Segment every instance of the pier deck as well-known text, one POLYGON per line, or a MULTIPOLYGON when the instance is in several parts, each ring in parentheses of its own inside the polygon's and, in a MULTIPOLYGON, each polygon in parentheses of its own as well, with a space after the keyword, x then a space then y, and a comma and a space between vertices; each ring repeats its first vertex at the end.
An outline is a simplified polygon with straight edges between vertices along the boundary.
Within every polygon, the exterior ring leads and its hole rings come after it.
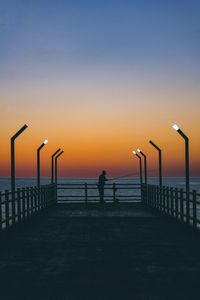
POLYGON ((200 234, 185 226, 165 217, 147 210, 140 204, 121 205, 117 207, 106 205, 104 209, 100 209, 98 205, 94 205, 86 210, 83 205, 72 205, 58 204, 34 217, 30 221, 11 228, 10 232, 3 233, 0 239, 0 299, 4 300, 11 299, 71 300, 141 299, 195 299, 195 295, 200 295, 200 234))

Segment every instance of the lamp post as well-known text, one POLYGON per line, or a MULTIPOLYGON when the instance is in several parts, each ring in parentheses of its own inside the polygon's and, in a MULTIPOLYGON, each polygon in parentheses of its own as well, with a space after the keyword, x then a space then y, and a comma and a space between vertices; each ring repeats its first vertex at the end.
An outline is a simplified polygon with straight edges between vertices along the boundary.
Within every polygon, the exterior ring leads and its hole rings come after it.
POLYGON ((147 159, 145 154, 138 148, 137 151, 138 152, 144 157, 144 170, 145 184, 147 184, 147 159))
POLYGON ((56 191, 57 189, 57 162, 58 158, 62 155, 64 151, 63 150, 56 156, 55 157, 55 177, 56 191))
POLYGON ((173 124, 175 125, 172 125, 173 129, 174 129, 181 135, 185 142, 185 177, 186 195, 186 206, 187 222, 189 222, 189 209, 190 209, 189 205, 189 201, 190 185, 189 165, 189 139, 183 132, 179 127, 177 124, 173 124))
POLYGON ((142 180, 143 182, 142 177, 142 162, 141 158, 137 153, 136 151, 132 151, 134 155, 138 157, 139 158, 139 162, 140 174, 140 184, 142 188, 142 180))
POLYGON ((40 185, 40 152, 43 147, 48 143, 48 141, 46 138, 42 144, 41 144, 37 150, 37 186, 39 189, 40 185))
POLYGON ((51 181, 52 185, 54 182, 54 157, 59 153, 61 149, 59 148, 51 157, 51 181))
POLYGON ((162 187, 162 154, 161 150, 155 143, 150 140, 149 143, 158 151, 159 157, 158 156, 159 160, 159 185, 161 189, 162 187))
POLYGON ((11 189, 12 195, 14 195, 15 189, 15 140, 28 126, 25 124, 20 130, 15 133, 16 134, 12 136, 10 142, 11 140, 11 189))

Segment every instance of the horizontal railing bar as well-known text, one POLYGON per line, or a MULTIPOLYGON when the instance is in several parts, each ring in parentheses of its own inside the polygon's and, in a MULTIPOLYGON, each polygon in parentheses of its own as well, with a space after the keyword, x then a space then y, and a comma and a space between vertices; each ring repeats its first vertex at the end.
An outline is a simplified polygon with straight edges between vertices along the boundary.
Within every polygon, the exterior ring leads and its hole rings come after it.
MULTIPOLYGON (((67 202, 74 203, 78 202, 79 203, 84 203, 86 202, 79 199, 69 200, 71 199, 63 199, 62 201, 58 201, 58 203, 67 202)), ((129 199, 125 200, 124 201, 122 200, 118 201, 118 202, 123 203, 130 203, 137 202, 141 202, 141 199, 129 199)), ((89 201, 87 202, 89 203, 99 203, 99 199, 94 199, 89 201)), ((113 203, 113 201, 112 201, 108 199, 107 199, 106 203, 113 203)))
MULTIPOLYGON (((74 195, 68 196, 70 195, 64 195, 66 196, 62 195, 64 196, 59 196, 57 197, 58 199, 69 198, 67 199, 72 198, 78 198, 83 199, 86 197, 84 196, 78 196, 74 195)), ((137 195, 128 195, 126 196, 116 196, 116 199, 123 198, 136 198, 141 196, 137 195)), ((99 199, 99 196, 92 195, 94 196, 87 196, 87 198, 95 198, 99 199)), ((103 199, 112 198, 113 198, 113 196, 108 195, 103 197, 105 198, 103 199)))
MULTIPOLYGON (((83 190, 85 189, 84 185, 83 187, 76 187, 78 188, 69 187, 59 188, 58 186, 57 190, 68 190, 66 189, 71 190, 83 190)), ((119 190, 127 190, 125 189, 132 190, 138 190, 141 188, 137 188, 133 187, 131 188, 121 187, 115 186, 115 188, 117 188, 119 190)), ((96 187, 87 187, 88 190, 98 190, 98 187, 94 188, 96 187)), ((104 190, 113 190, 113 187, 104 187, 104 190)))
MULTIPOLYGON (((86 184, 89 186, 96 186, 99 184, 97 183, 89 183, 85 182, 87 183, 77 183, 79 184, 75 183, 71 183, 61 184, 57 184, 57 186, 68 186, 66 185, 75 186, 84 186, 86 184)), ((128 183, 129 184, 125 183, 115 183, 115 185, 130 186, 140 186, 140 184, 128 183)), ((106 186, 112 186, 113 184, 114 183, 110 184, 112 183, 107 183, 106 186)))

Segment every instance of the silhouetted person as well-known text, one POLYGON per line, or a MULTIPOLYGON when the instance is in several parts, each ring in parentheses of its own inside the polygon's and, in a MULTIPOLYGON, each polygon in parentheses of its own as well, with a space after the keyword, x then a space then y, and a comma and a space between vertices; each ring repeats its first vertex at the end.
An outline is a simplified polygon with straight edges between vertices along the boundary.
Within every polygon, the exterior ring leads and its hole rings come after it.
POLYGON ((105 184, 108 179, 106 177, 106 171, 102 171, 102 172, 99 177, 98 186, 99 194, 100 198, 100 202, 103 203, 104 203, 104 188, 105 184))

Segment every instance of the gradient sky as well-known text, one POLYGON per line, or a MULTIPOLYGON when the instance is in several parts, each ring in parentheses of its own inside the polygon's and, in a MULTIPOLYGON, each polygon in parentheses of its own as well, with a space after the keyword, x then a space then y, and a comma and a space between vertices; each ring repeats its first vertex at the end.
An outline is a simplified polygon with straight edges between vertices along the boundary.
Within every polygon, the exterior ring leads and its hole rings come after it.
POLYGON ((42 151, 42 174, 47 177, 50 173, 50 156, 58 147, 62 147, 66 153, 60 158, 60 175, 70 177, 96 177, 102 169, 107 169, 109 177, 138 172, 138 161, 130 152, 139 146, 148 156, 149 175, 156 176, 156 152, 148 143, 150 138, 163 149, 164 176, 184 175, 184 154, 183 139, 170 127, 175 121, 190 138, 191 175, 200 175, 200 137, 199 126, 200 104, 200 1, 194 0, 156 0, 124 1, 112 0, 91 1, 61 0, 0 0, 0 109, 1 119, 0 142, 0 176, 8 176, 10 172, 10 154, 9 139, 25 122, 30 126, 16 142, 17 176, 36 176, 36 150, 44 138, 49 138, 49 143, 42 151))

